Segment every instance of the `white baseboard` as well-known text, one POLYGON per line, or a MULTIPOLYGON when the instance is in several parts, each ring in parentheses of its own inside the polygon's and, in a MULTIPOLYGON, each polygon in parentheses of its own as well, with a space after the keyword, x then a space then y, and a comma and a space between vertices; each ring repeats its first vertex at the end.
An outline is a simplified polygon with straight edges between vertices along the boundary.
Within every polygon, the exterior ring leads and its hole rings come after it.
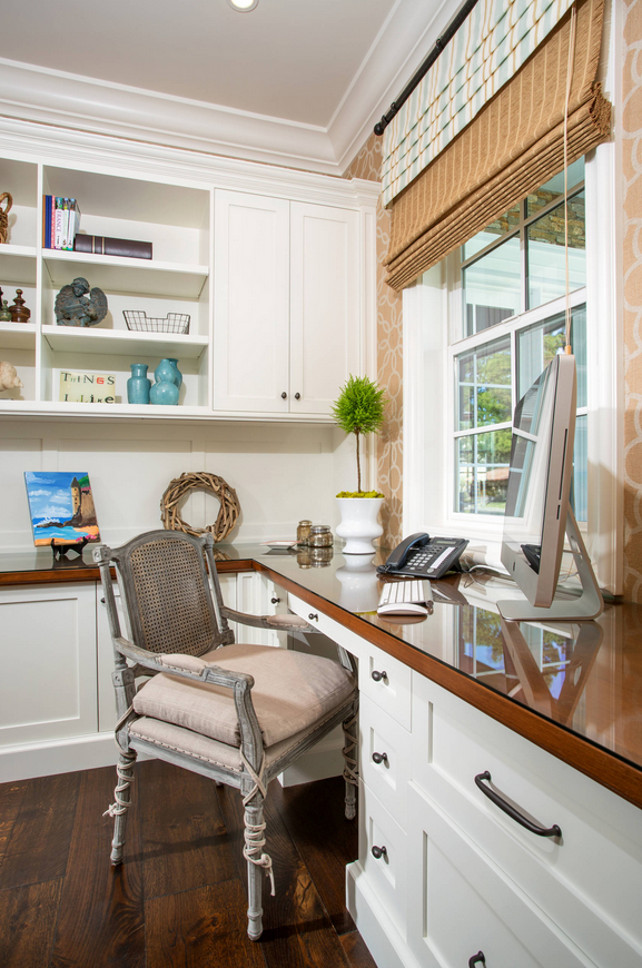
POLYGON ((374 892, 365 875, 362 867, 358 860, 346 866, 346 906, 371 955, 379 968, 422 968, 404 940, 382 904, 381 895, 374 892))
POLYGON ((344 739, 342 727, 339 726, 318 743, 313 749, 299 758, 296 762, 276 777, 284 788, 323 779, 342 775, 344 768, 344 761, 342 750, 344 739))
POLYGON ((37 777, 113 765, 117 762, 118 754, 113 731, 101 733, 94 733, 46 743, 38 743, 24 744, 6 747, 0 750, 0 782, 8 782, 37 777))

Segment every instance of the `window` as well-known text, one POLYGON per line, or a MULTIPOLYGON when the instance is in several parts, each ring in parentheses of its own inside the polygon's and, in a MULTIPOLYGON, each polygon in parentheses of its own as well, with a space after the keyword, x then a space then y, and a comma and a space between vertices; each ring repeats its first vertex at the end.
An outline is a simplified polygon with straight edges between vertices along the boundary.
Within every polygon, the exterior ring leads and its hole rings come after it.
MULTIPOLYGON (((404 290, 404 415, 403 530, 465 536, 480 560, 499 561, 513 410, 518 399, 565 340, 565 258, 563 212, 563 175, 558 175, 467 242, 460 252, 429 269, 417 284, 404 290)), ((578 363, 578 405, 576 430, 574 503, 601 587, 615 591, 621 583, 620 504, 621 455, 618 445, 621 422, 618 371, 620 338, 615 279, 613 146, 606 144, 569 169, 569 270, 573 352, 578 363)))

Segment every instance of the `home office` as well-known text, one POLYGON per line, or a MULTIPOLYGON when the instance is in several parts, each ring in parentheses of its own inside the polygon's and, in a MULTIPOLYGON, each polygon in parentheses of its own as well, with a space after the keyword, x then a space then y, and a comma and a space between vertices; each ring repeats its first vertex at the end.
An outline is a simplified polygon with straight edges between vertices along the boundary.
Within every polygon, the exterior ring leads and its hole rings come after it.
MULTIPOLYGON (((230 115, 218 112, 219 142, 198 122, 206 113, 192 91, 181 103, 146 94, 130 75, 120 74, 109 114, 85 107, 110 90, 83 69, 74 80, 42 61, 40 69, 16 32, 3 64, 3 190, 13 190, 8 248, 2 254, 4 299, 20 287, 32 312, 30 323, 2 325, 2 357, 15 365, 24 387, 3 392, 2 533, 6 551, 32 555, 23 480, 24 470, 89 470, 103 537, 113 545, 159 525, 158 502, 169 480, 204 467, 223 476, 237 490, 242 510, 233 545, 290 535, 301 517, 335 524, 332 495, 352 484, 352 448, 329 420, 330 405, 348 372, 369 372, 389 394, 385 434, 369 456, 370 481, 386 494, 383 520, 388 548, 411 531, 451 534, 455 524, 480 560, 486 551, 505 459, 500 449, 516 387, 507 396, 503 347, 480 348, 498 336, 527 356, 556 336, 544 309, 554 298, 564 310, 564 286, 556 288, 560 264, 518 284, 546 287, 540 303, 498 302, 494 260, 474 261, 501 244, 511 260, 513 222, 483 238, 486 227, 523 199, 515 196, 456 245, 480 236, 484 246, 461 256, 471 324, 464 347, 450 329, 461 291, 447 254, 392 282, 405 287, 403 298, 381 278, 389 214, 377 208, 381 145, 370 124, 399 92, 399 83, 374 98, 367 127, 356 123, 330 159, 320 130, 302 127, 297 145, 286 154, 287 140, 266 148, 267 130, 292 136, 294 127, 243 114, 232 133, 223 126, 230 115), (80 198, 82 234, 154 241, 152 264, 40 249, 39 199, 46 194, 80 198), (183 372, 182 396, 171 415, 127 403, 125 386, 132 362, 178 356, 183 372), (56 293, 79 274, 108 293, 111 318, 89 330, 56 327, 52 311, 56 293), (57 379, 62 369, 115 373, 120 401, 95 410, 59 400, 57 379), (483 393, 482 361, 495 363, 493 422, 475 423, 468 405, 458 426, 442 401, 483 393), (176 310, 191 315, 187 337, 126 331, 123 313, 135 308, 161 318, 176 310), (254 144, 239 144, 254 119, 254 144), (248 298, 248 275, 262 299, 248 298), (531 315, 509 329, 525 307, 531 315)), ((635 146, 634 83, 626 74, 623 53, 634 38, 634 15, 617 3, 607 9, 600 76, 609 102, 628 106, 615 114, 608 139, 588 151, 583 172, 566 186, 586 212, 586 281, 572 284, 575 356, 587 341, 587 390, 578 419, 587 421, 587 541, 600 586, 635 601, 637 582, 636 480, 635 249, 630 241, 636 214, 634 180, 621 179, 635 146), (626 541, 619 521, 626 514, 626 541)), ((41 612, 50 635, 46 646, 34 631, 33 654, 46 666, 54 642, 59 667, 80 690, 49 689, 46 717, 14 717, 3 725, 5 735, 33 775, 103 766, 113 754, 107 722, 114 704, 109 677, 110 647, 93 631, 94 653, 81 646, 96 626, 96 578, 78 583, 45 582, 46 589, 14 584, 10 594, 31 615, 41 612)), ((227 603, 258 612, 266 592, 254 570, 222 571, 227 603)), ((550 216, 560 198, 559 179, 532 211, 518 212, 520 245, 542 244, 547 225, 536 225, 537 215, 550 216)), ((425 30, 424 4, 401 3, 397 12, 414 40, 425 30)), ((451 3, 436 10, 419 61, 456 11, 451 3)), ((211 521, 211 503, 195 494, 185 511, 188 520, 203 525, 211 521)), ((373 75, 364 70, 343 109, 356 108, 373 75)), ((406 809, 421 814, 416 779, 406 809)), ((540 185, 560 176, 557 168, 543 172, 540 185)), ((486 588, 477 581, 466 593, 483 596, 486 588)), ((243 18, 263 15, 265 1, 243 18)), ((21 637, 31 623, 16 620, 21 637)), ((410 57, 403 80, 416 68, 410 57)))

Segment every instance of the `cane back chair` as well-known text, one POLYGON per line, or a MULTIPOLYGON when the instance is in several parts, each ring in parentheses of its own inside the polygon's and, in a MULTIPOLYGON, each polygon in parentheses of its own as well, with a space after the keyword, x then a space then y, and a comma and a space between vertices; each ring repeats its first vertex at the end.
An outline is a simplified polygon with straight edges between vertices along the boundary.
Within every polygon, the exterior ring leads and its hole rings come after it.
POLYGON ((295 634, 310 627, 296 616, 248 616, 223 605, 210 535, 195 537, 178 532, 161 530, 144 533, 115 550, 100 544, 92 554, 100 569, 115 655, 114 683, 118 721, 115 729, 119 755, 115 801, 106 812, 115 819, 110 862, 115 865, 122 863, 130 788, 137 753, 146 753, 240 790, 243 802, 248 885, 248 936, 255 941, 262 933, 262 872, 267 874, 274 890, 270 856, 265 852, 264 800, 269 782, 339 723, 344 723, 346 768, 346 817, 355 817, 357 688, 352 659, 339 649, 339 662, 291 649, 235 643, 228 620, 258 627, 287 629, 295 634), (127 633, 123 631, 110 568, 115 568, 127 633))

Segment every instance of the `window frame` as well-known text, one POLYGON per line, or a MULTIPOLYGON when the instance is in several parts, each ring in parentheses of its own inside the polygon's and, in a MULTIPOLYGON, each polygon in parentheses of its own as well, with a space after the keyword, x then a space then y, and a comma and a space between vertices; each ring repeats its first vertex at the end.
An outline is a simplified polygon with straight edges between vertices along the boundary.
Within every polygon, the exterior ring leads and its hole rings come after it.
MULTIPOLYGON (((598 146, 585 160, 586 238, 586 289, 580 291, 587 308, 588 511, 585 538, 600 587, 613 594, 621 594, 623 562, 622 521, 623 406, 621 282, 616 241, 621 227, 615 144, 608 142, 598 146)), ((404 441, 403 497, 403 534, 419 531, 468 537, 473 560, 500 565, 501 517, 497 515, 492 523, 473 519, 481 516, 448 513, 448 495, 453 493, 454 462, 448 457, 454 422, 454 379, 449 351, 454 326, 461 313, 461 293, 458 287, 459 259, 454 256, 433 267, 403 293, 404 441)), ((499 336, 503 323, 491 328, 499 336)))

